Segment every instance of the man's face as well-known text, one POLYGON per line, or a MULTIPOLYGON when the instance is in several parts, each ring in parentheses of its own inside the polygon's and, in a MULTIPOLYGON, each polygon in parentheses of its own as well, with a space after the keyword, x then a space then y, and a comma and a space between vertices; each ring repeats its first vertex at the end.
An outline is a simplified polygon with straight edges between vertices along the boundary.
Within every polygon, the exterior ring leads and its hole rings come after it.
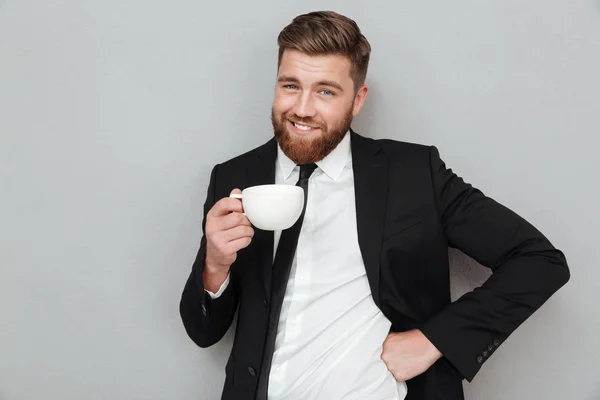
POLYGON ((346 57, 335 55, 310 56, 299 51, 286 49, 284 53, 279 68, 272 111, 272 122, 275 136, 284 153, 292 160, 300 165, 313 163, 322 159, 330 153, 340 142, 349 128, 353 117, 358 114, 367 95, 368 89, 364 84, 357 92, 350 74, 351 64, 346 57))

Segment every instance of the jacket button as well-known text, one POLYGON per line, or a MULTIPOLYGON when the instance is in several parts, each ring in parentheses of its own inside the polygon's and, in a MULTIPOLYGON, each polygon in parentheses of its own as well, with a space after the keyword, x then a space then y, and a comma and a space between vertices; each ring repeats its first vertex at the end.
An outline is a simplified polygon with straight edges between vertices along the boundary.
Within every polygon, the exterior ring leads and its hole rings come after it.
POLYGON ((202 313, 205 317, 207 314, 206 306, 203 303, 201 309, 202 311, 202 313))
POLYGON ((476 360, 478 364, 482 364, 483 360, 483 357, 482 356, 478 356, 476 360))
POLYGON ((494 347, 492 345, 488 345, 487 349, 489 350, 487 351, 491 351, 489 352, 493 351, 494 347))
POLYGON ((256 371, 251 367, 248 367, 248 372, 249 370, 250 375, 254 377, 256 375, 256 371))
POLYGON ((484 357, 487 357, 488 355, 488 351, 486 350, 485 349, 482 353, 483 358, 484 357))
POLYGON ((263 298, 263 305, 266 307, 264 308, 268 307, 268 303, 266 299, 267 298, 263 298))
POLYGON ((498 340, 494 340, 493 344, 496 348, 497 347, 500 345, 500 341, 498 340))

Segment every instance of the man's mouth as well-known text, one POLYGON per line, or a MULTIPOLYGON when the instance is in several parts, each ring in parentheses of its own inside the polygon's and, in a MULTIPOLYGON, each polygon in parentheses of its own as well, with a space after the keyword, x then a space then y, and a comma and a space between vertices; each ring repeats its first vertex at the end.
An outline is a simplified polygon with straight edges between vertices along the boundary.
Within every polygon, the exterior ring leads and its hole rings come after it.
POLYGON ((302 124, 297 122, 289 121, 293 127, 297 130, 301 132, 310 132, 319 129, 318 127, 307 125, 302 124))

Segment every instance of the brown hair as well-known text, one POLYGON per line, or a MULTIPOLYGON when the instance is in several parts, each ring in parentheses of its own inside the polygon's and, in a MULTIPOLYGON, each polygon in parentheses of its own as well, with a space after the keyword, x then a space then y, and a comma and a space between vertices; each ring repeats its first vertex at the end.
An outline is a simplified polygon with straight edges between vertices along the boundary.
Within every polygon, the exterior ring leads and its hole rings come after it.
POLYGON ((333 54, 348 57, 351 63, 351 69, 350 73, 354 83, 355 92, 364 84, 367 72, 371 49, 369 42, 361 32, 355 21, 332 11, 318 11, 298 16, 280 32, 277 41, 279 46, 278 67, 280 66, 283 54, 286 49, 294 49, 309 55, 326 55, 333 54))

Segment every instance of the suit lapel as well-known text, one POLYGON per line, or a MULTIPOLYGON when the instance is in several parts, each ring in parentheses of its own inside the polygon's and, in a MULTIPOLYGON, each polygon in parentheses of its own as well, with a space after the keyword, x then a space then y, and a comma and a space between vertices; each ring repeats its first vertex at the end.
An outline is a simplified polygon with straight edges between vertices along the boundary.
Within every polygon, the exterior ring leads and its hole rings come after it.
MULTIPOLYGON (((246 170, 248 181, 247 187, 258 185, 271 184, 275 184, 275 165, 277 154, 277 146, 275 138, 258 148, 248 160, 246 170)), ((265 291, 266 299, 270 297, 271 277, 273 261, 274 239, 274 235, 273 231, 266 231, 255 228, 255 234, 253 240, 258 256, 259 268, 261 272, 261 276, 265 291)))
POLYGON ((379 289, 380 269, 381 247, 386 206, 388 178, 388 166, 386 160, 380 156, 380 146, 375 140, 364 138, 351 130, 351 142, 353 166, 358 239, 361 252, 375 303, 379 306, 379 289))

